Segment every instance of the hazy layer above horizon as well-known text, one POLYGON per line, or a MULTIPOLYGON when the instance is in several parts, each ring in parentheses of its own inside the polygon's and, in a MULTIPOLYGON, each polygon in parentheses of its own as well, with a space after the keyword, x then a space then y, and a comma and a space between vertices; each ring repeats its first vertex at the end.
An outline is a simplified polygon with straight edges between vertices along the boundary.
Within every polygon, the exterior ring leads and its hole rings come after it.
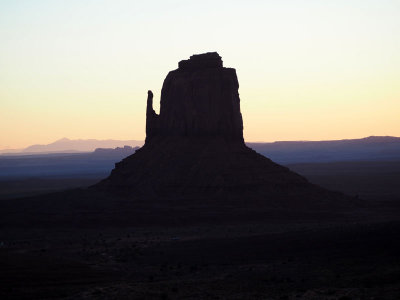
MULTIPOLYGON (((127 146, 134 147, 142 146, 145 141, 135 140, 118 140, 108 139, 104 140, 90 139, 79 139, 75 140, 66 138, 63 138, 48 144, 38 144, 30 145, 24 148, 18 149, 0 149, 0 154, 17 154, 52 153, 90 152, 100 148, 114 148, 127 146)), ((267 142, 259 141, 255 142, 251 141, 246 141, 246 144, 252 148, 256 148, 256 150, 268 148, 278 152, 284 150, 297 150, 298 148, 307 149, 316 149, 320 152, 320 147, 326 148, 327 146, 334 147, 342 145, 346 147, 357 145, 366 146, 364 145, 372 146, 376 145, 389 146, 400 144, 400 137, 386 136, 371 136, 369 137, 354 139, 328 140, 312 141, 281 141, 267 142)), ((267 153, 262 153, 264 154, 268 156, 267 153)))
POLYGON ((22 148, 34 143, 47 144, 64 135, 76 139, 90 136, 99 139, 144 140, 146 92, 149 88, 154 91, 156 108, 163 80, 169 71, 177 68, 177 62, 195 53, 218 51, 227 67, 236 67, 239 79, 245 139, 253 141, 345 139, 373 135, 387 135, 400 136, 400 33, 400 3, 394 0, 304 1, 127 1, 123 0, 94 2, 90 1, 8 1, 0 2, 0 96, 1 102, 0 129, 0 148, 22 148))
MULTIPOLYGON (((379 161, 400 160, 400 137, 380 136, 372 136, 359 139, 316 141, 279 141, 271 143, 259 142, 246 142, 247 146, 281 164, 305 162, 355 161, 379 161)), ((130 147, 139 147, 143 145, 145 141, 125 140, 105 140, 87 139, 73 140, 64 138, 46 145, 32 145, 23 149, 16 149, 12 151, 0 149, 0 154, 4 159, 11 155, 16 157, 34 155, 32 159, 42 154, 51 154, 51 158, 58 153, 72 153, 91 152, 102 147, 107 155, 109 150, 120 158, 121 153, 130 153, 130 147)), ((104 153, 96 150, 97 154, 104 153)), ((74 155, 74 159, 78 157, 74 155)))

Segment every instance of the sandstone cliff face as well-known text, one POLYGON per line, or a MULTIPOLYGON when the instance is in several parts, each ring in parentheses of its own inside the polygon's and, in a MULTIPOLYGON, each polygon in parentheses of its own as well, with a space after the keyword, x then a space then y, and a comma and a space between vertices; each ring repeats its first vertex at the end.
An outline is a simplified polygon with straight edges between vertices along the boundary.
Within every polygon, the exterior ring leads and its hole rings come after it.
POLYGON ((238 90, 239 86, 235 69, 223 67, 221 57, 216 53, 209 53, 201 55, 194 55, 189 60, 181 61, 178 69, 170 72, 164 82, 161 94, 160 115, 156 115, 152 107, 152 101, 148 101, 147 114, 147 141, 156 136, 174 136, 187 137, 204 136, 213 137, 218 136, 230 140, 243 141, 243 125, 238 90))

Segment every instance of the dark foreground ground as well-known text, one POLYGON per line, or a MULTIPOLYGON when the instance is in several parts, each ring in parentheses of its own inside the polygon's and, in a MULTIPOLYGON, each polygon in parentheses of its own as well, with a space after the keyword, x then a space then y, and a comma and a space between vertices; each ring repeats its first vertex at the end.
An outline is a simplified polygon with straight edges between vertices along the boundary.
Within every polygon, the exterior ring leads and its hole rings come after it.
MULTIPOLYGON (((346 163, 295 164, 289 167, 305 176, 312 182, 359 197, 351 207, 334 210, 307 211, 276 209, 245 205, 247 198, 239 203, 216 204, 212 202, 187 204, 175 202, 151 205, 113 199, 109 205, 100 198, 82 201, 71 196, 68 201, 52 196, 21 200, 17 199, 0 200, 0 299, 343 299, 400 299, 400 170, 398 162, 355 162, 346 163)), ((3 194, 13 199, 17 193, 28 195, 95 183, 96 178, 64 179, 29 179, 22 181, 2 182, 3 194)))
MULTIPOLYGON (((358 195, 361 199, 385 200, 400 199, 400 188, 398 184, 400 180, 400 159, 391 161, 354 161, 338 162, 298 163, 286 164, 287 167, 305 177, 311 182, 331 190, 339 191, 352 196, 358 195)), ((60 162, 58 157, 53 157, 55 166, 50 167, 34 160, 37 165, 31 166, 33 158, 23 160, 18 164, 18 168, 13 165, 14 173, 21 172, 15 176, 1 176, 7 173, 9 169, 2 168, 0 159, 0 199, 9 199, 35 195, 74 188, 92 185, 107 177, 114 162, 110 159, 96 160, 92 163, 98 168, 93 167, 89 170, 82 168, 89 173, 80 173, 76 171, 83 166, 81 160, 76 161, 70 174, 60 162), (31 173, 26 173, 28 168, 31 173), (100 171, 98 165, 102 166, 100 171), (57 175, 51 174, 57 172, 57 175)), ((66 163, 71 164, 69 159, 66 163)), ((11 164, 9 160, 5 161, 11 164)))
MULTIPOLYGON (((187 220, 181 211, 174 216, 174 208, 167 211, 157 208, 159 222, 155 213, 148 222, 134 214, 139 220, 137 227, 124 222, 116 222, 117 227, 89 224, 84 222, 69 226, 45 224, 36 227, 22 221, 13 225, 2 222, 0 237, 0 299, 343 299, 400 299, 400 208, 395 201, 334 212, 290 212, 282 210, 262 210, 252 219, 250 214, 238 216, 235 222, 234 210, 228 210, 224 215, 220 210, 213 216, 214 208, 209 212, 205 206, 200 211, 204 218, 195 218, 196 207, 187 209, 187 220), (177 222, 167 222, 173 219, 177 222)), ((90 213, 83 208, 81 218, 90 218, 90 213)), ((53 219, 44 213, 41 218, 53 219)))

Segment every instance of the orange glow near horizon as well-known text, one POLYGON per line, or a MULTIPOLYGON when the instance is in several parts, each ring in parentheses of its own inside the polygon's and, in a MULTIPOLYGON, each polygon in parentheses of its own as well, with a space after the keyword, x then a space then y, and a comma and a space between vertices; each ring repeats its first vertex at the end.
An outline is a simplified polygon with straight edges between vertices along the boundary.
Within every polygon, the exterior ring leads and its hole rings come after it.
POLYGON ((178 61, 198 52, 218 51, 224 62, 224 66, 236 68, 240 85, 241 108, 244 122, 244 133, 246 141, 317 140, 360 138, 372 135, 400 136, 400 4, 395 0, 373 1, 339 0, 331 3, 306 0, 293 2, 251 1, 154 1, 150 3, 120 0, 95 3, 72 0, 64 4, 40 0, 32 2, 3 1, 0 5, 0 134, 0 149, 22 148, 34 144, 47 144, 64 137, 72 139, 108 139, 141 140, 145 139, 145 107, 148 88, 154 91, 157 110, 163 80, 169 71, 177 68, 178 61))

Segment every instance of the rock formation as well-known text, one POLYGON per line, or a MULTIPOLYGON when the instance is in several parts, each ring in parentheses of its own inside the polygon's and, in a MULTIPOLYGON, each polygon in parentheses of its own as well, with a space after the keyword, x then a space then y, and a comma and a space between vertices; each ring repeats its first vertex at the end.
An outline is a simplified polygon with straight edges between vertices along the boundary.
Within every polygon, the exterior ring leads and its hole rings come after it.
POLYGON ((239 141, 243 142, 243 127, 238 90, 239 86, 235 69, 223 67, 221 57, 216 53, 207 53, 200 55, 194 55, 188 60, 180 61, 178 69, 170 72, 165 79, 162 89, 161 95, 160 116, 155 113, 152 106, 152 91, 148 92, 146 129, 147 141, 155 137, 163 137, 172 136, 185 137, 218 136, 226 139, 239 141))
POLYGON ((220 56, 216 52, 190 56, 189 60, 180 61, 178 69, 170 72, 163 83, 159 116, 153 109, 153 92, 148 92, 146 116, 146 144, 134 154, 117 163, 110 176, 95 186, 108 191, 152 197, 198 197, 206 199, 218 197, 239 197, 247 202, 251 197, 269 202, 274 206, 284 202, 297 203, 320 201, 339 196, 311 184, 301 176, 257 153, 244 144, 242 116, 240 110, 239 85, 235 69, 224 67, 220 56))

